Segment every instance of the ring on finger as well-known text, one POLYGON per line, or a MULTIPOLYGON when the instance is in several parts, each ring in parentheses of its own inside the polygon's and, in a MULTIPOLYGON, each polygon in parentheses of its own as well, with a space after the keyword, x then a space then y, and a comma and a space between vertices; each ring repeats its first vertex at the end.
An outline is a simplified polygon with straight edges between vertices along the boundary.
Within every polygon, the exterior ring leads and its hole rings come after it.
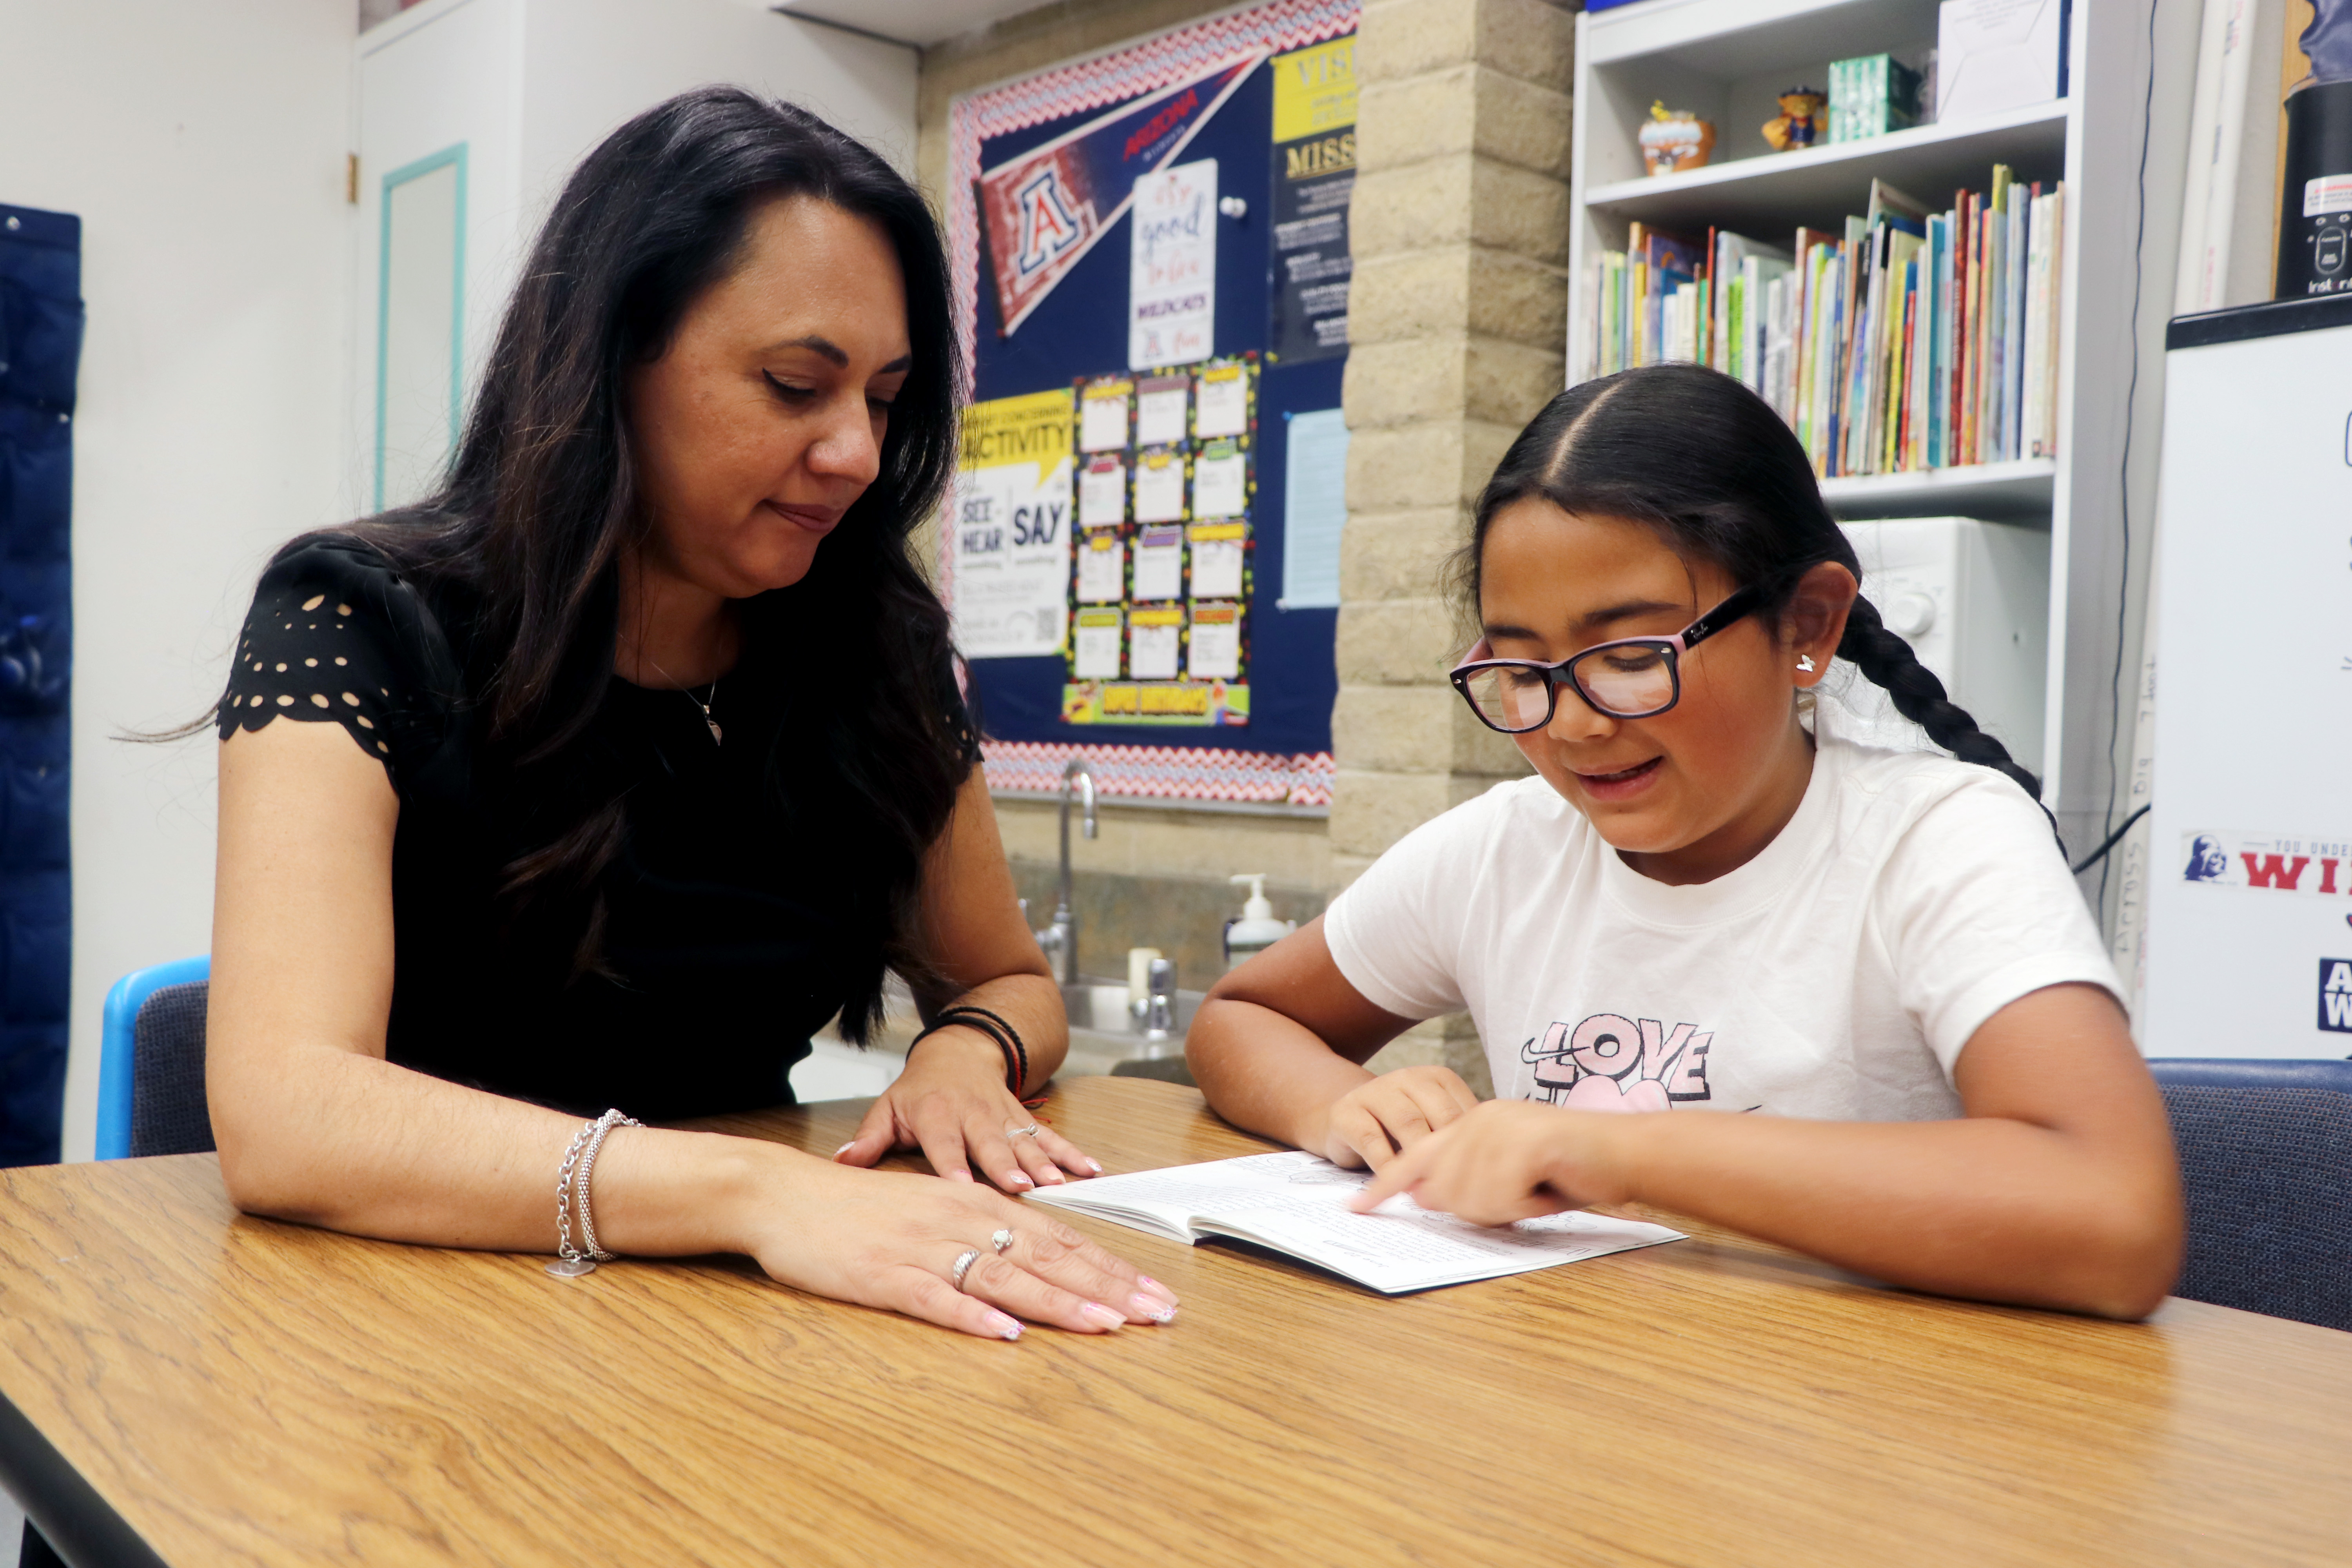
POLYGON ((1006 1253, 1015 1241, 1014 1234, 1010 1228, 1000 1228, 992 1234, 991 1244, 996 1253, 1000 1255, 1006 1253))
POLYGON ((965 1278, 972 1265, 982 1255, 979 1249, 965 1249, 955 1260, 951 1268, 950 1278, 951 1285, 960 1291, 963 1289, 965 1278))
POLYGON ((1041 1135, 1042 1128, 1037 1124, 1033 1122, 1027 1126, 1009 1131, 1006 1134, 1007 1139, 1019 1138, 1035 1138, 1041 1135))

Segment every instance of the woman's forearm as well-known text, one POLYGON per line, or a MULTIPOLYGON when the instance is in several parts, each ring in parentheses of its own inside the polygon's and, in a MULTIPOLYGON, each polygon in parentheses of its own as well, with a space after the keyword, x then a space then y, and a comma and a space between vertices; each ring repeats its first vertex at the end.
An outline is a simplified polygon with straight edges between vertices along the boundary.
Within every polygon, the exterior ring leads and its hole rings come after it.
MULTIPOLYGON (((225 1178, 233 1202, 250 1212, 390 1240, 482 1249, 551 1252, 556 1249, 556 1175, 581 1118, 446 1082, 368 1056, 320 1047, 276 1052, 268 1081, 215 1084, 214 1116, 225 1178)), ((750 1250, 751 1205, 793 1186, 808 1156, 757 1141, 655 1129, 621 1128, 609 1134, 593 1170, 592 1197, 599 1241, 606 1250, 655 1257, 750 1250)))
POLYGON ((1275 1009, 1238 998, 1213 996, 1202 1004, 1187 1034, 1187 1062, 1203 1093, 1221 1116, 1234 1124, 1298 1147, 1322 1147, 1318 1118, 1335 1101, 1376 1076, 1339 1055, 1309 1028, 1275 1009))
POLYGON ((1751 1234, 1889 1283, 1928 1291, 2133 1318, 2153 1310, 2177 1277, 2180 1247, 2178 1199, 2155 1171, 2064 1132, 1997 1116, 1925 1123, 1848 1123, 1684 1112, 1611 1118, 1626 1181, 1636 1200, 1751 1234))

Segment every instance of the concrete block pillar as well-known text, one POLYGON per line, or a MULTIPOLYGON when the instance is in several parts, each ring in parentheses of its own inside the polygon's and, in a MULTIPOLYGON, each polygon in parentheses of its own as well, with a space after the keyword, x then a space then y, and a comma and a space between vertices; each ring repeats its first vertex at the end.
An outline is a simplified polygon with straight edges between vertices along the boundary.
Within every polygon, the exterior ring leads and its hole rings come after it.
MULTIPOLYGON (((1445 684, 1445 672, 1473 635, 1455 605, 1449 563, 1466 540, 1474 500, 1513 437, 1564 383, 1572 15, 1545 0, 1365 0, 1357 44, 1359 173, 1350 215, 1354 266, 1343 404, 1350 436, 1333 731, 1339 774, 1329 826, 1335 878, 1344 882, 1418 824, 1526 769, 1515 748, 1476 722, 1445 684)), ((1376 1068, 1444 1060, 1485 1091, 1487 1073, 1466 1018, 1425 1024, 1383 1051, 1376 1068)))

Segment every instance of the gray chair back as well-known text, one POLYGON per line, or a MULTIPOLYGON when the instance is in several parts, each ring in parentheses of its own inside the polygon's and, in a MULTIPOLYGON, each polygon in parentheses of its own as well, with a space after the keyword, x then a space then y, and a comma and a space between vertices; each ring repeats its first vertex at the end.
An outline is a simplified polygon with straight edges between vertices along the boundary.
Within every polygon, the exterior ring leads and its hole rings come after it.
POLYGON ((133 1020, 135 1044, 130 1152, 131 1157, 212 1152, 215 1148, 205 1084, 205 1057, 208 981, 160 987, 148 996, 133 1020))
POLYGON ((2352 1330, 2352 1061, 2152 1060, 2179 1148, 2189 1219, 2188 1256, 2176 1295, 2340 1330, 2352 1330))

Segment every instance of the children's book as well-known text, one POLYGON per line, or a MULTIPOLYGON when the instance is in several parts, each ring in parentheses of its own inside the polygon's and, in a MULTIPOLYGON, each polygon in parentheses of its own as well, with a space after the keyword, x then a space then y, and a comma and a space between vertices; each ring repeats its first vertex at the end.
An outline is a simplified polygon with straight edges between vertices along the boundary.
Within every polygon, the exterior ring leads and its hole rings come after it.
POLYGON ((1209 1237, 1228 1237, 1282 1252, 1386 1294, 1397 1294, 1531 1271, 1686 1237, 1664 1226, 1574 1210, 1493 1229, 1420 1208, 1401 1194, 1366 1215, 1350 1211, 1348 1201, 1371 1179, 1368 1172, 1346 1170, 1315 1155, 1294 1150, 1088 1180, 1029 1193, 1030 1200, 1102 1218, 1189 1246, 1209 1237))

